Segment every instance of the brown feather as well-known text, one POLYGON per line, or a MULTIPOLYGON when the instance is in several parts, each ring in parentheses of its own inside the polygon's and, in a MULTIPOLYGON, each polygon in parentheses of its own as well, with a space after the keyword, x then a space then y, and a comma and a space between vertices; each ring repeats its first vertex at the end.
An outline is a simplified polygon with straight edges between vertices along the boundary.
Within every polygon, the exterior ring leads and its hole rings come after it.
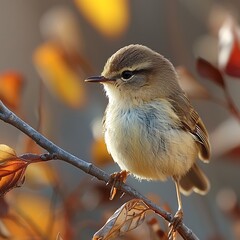
POLYGON ((169 97, 169 101, 170 101, 173 107, 173 109, 176 113, 180 120, 183 125, 183 127, 193 135, 197 144, 199 148, 199 158, 204 161, 208 161, 210 157, 210 147, 208 135, 207 131, 201 119, 198 114, 191 105, 188 99, 184 93, 182 92, 183 93, 174 94, 169 97))
POLYGON ((196 192, 202 195, 204 195, 208 192, 210 188, 210 184, 207 178, 200 168, 195 164, 194 164, 187 174, 181 178, 179 182, 180 186, 180 190, 184 195, 188 195, 191 194, 192 191, 196 192))

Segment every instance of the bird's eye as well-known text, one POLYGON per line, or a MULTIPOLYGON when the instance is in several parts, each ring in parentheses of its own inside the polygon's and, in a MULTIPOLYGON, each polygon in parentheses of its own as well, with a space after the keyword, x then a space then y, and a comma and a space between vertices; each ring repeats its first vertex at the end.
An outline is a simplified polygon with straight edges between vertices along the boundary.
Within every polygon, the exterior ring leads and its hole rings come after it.
POLYGON ((125 70, 127 71, 123 71, 121 75, 121 77, 123 80, 127 80, 131 78, 134 74, 134 72, 133 71, 125 70))

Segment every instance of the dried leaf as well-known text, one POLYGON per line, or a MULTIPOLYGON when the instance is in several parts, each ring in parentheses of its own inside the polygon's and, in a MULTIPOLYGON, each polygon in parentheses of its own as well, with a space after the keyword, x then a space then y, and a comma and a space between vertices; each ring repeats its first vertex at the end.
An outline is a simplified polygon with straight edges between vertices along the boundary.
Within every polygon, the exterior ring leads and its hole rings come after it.
POLYGON ((85 91, 81 82, 80 78, 76 72, 71 67, 68 62, 64 56, 64 51, 60 47, 53 43, 48 42, 40 46, 35 50, 34 57, 34 61, 37 68, 45 84, 51 93, 61 100, 70 107, 77 108, 83 105, 85 101, 85 91))
POLYGON ((225 88, 225 83, 223 77, 221 73, 217 68, 207 61, 201 58, 198 58, 197 61, 197 68, 198 72, 201 76, 210 80, 216 84, 223 88, 225 88))
POLYGON ((179 83, 181 87, 186 93, 189 98, 194 98, 207 99, 211 96, 210 95, 207 89, 198 82, 195 78, 185 67, 181 66, 180 66, 176 68, 176 69, 179 76, 179 83))
POLYGON ((7 192, 16 187, 17 187, 21 186, 24 180, 24 174, 26 169, 28 165, 28 163, 20 159, 15 158, 17 159, 13 160, 8 160, 0 165, 0 196, 2 196, 7 192))
POLYGON ((113 37, 115 38, 120 36, 126 29, 129 23, 129 5, 128 1, 124 0, 119 1, 105 0, 75 0, 75 2, 80 11, 87 20, 98 30, 103 34, 108 37, 113 37))
POLYGON ((219 65, 221 69, 223 69, 224 72, 230 76, 236 77, 240 78, 240 29, 232 18, 227 18, 221 28, 219 32, 219 44, 220 48, 219 53, 219 65))
POLYGON ((15 151, 7 145, 1 144, 0 147, 0 196, 2 196, 7 192, 16 187, 17 187, 21 186, 24 180, 24 176, 27 166, 32 162, 30 161, 34 162, 41 161, 40 156, 32 154, 26 154, 19 157, 17 157, 15 151))
POLYGON ((16 111, 18 109, 21 102, 21 95, 23 88, 24 80, 21 74, 15 71, 6 71, 8 72, 1 73, 0 76, 0 99, 7 105, 11 108, 16 111))
POLYGON ((146 212, 150 210, 150 209, 142 200, 138 199, 134 199, 129 201, 123 205, 110 217, 106 223, 99 231, 94 234, 93 239, 94 240, 109 240, 114 239, 119 236, 141 225, 145 218, 146 212))

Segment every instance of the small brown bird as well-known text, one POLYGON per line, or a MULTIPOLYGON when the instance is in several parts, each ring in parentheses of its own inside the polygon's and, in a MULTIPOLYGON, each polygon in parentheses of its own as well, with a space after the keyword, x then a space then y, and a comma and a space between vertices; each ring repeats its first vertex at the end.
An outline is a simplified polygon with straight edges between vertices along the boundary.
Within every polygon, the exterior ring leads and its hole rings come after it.
POLYGON ((127 170, 136 177, 140 179, 155 180, 164 180, 168 177, 172 177, 176 185, 178 204, 178 210, 173 219, 170 232, 175 231, 183 217, 182 205, 180 191, 187 196, 193 191, 203 195, 208 192, 210 185, 207 178, 197 165, 196 160, 198 157, 203 161, 208 162, 210 155, 210 148, 207 130, 204 125, 198 114, 194 109, 183 91, 178 84, 178 76, 172 64, 165 58, 161 55, 145 46, 139 45, 130 45, 120 49, 108 59, 101 76, 91 77, 85 80, 88 82, 98 82, 102 83, 109 99, 109 103, 105 112, 104 127, 105 141, 109 152, 122 170, 127 170))

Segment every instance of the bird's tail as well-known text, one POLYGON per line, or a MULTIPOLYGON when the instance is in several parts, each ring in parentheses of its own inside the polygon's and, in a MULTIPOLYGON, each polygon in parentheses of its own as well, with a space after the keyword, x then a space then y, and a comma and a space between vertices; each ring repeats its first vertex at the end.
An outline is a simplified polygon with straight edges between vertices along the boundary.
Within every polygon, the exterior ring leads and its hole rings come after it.
POLYGON ((199 194, 204 195, 208 192, 210 188, 210 184, 208 179, 201 169, 195 164, 194 164, 187 174, 180 179, 180 191, 185 195, 189 195, 193 191, 199 194))

